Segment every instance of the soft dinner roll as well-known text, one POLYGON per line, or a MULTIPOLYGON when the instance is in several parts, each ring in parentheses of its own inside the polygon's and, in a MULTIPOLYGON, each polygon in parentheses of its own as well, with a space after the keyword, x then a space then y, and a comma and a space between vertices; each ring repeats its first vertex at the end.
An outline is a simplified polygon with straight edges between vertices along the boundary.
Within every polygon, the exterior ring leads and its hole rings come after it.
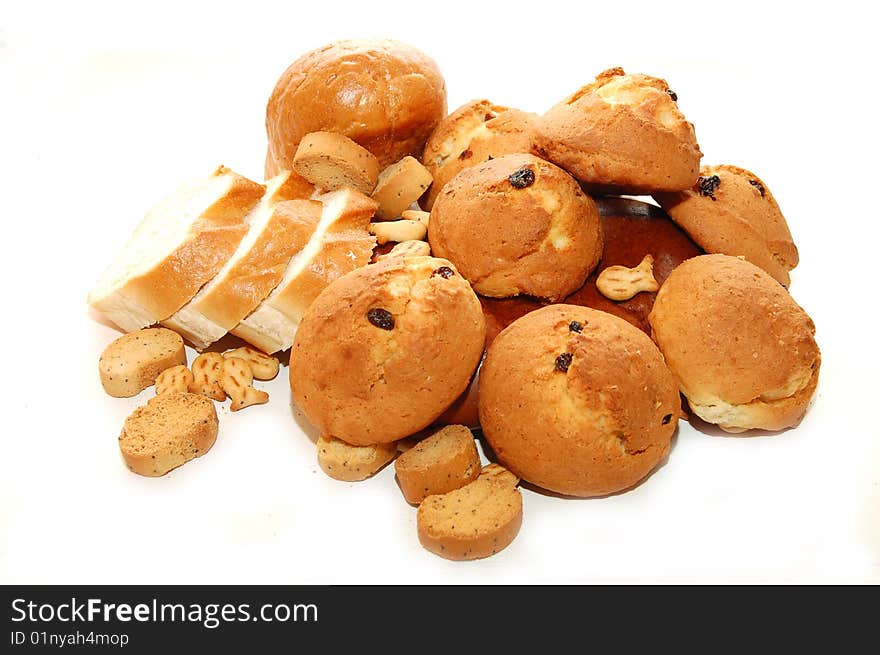
POLYGON ((733 433, 755 428, 779 430, 796 425, 801 419, 816 388, 820 363, 820 353, 814 338, 815 327, 811 319, 780 284, 757 266, 736 257, 714 254, 689 259, 674 270, 660 290, 649 318, 654 337, 693 411, 701 418, 733 433))
POLYGON ((706 252, 740 256, 762 268, 787 288, 790 283, 789 271, 797 266, 799 257, 785 218, 769 189, 762 180, 748 170, 728 165, 702 167, 698 181, 692 188, 681 192, 655 194, 655 199, 664 209, 706 252))
POLYGON ((678 388, 661 355, 648 336, 625 321, 604 312, 578 306, 559 304, 538 309, 515 321, 496 338, 489 349, 480 372, 479 409, 483 432, 502 464, 523 479, 551 491, 574 496, 600 496, 624 490, 645 477, 667 454, 680 410, 678 388))
POLYGON ((307 310, 297 332, 290 355, 290 382, 294 399, 310 421, 323 432, 357 445, 391 442, 410 435, 430 425, 458 397, 467 386, 484 350, 485 324, 479 301, 468 283, 447 260, 430 257, 394 257, 350 272, 325 288, 307 310))
POLYGON ((425 199, 425 207, 430 209, 444 185, 460 171, 493 158, 516 153, 531 153, 534 147, 536 115, 494 104, 487 100, 473 100, 454 111, 439 124, 426 143, 423 156, 423 163, 433 177, 433 183, 425 199))
POLYGON ((595 80, 550 109, 538 124, 537 153, 567 170, 578 179, 600 190, 630 193, 687 189, 696 181, 702 154, 696 141, 693 125, 687 121, 676 104, 677 96, 669 88, 665 80, 640 74, 627 75, 618 67, 602 72, 595 80))
POLYGON ((282 74, 268 102, 266 117, 268 148, 266 163, 266 178, 292 167, 293 158, 301 138, 311 132, 326 131, 344 134, 374 154, 382 166, 390 165, 407 155, 419 156, 429 135, 447 112, 445 83, 435 62, 414 47, 392 40, 350 40, 337 42, 307 53, 298 59, 282 74))
POLYGON ((567 173, 554 165, 528 154, 514 154, 504 156, 462 171, 444 187, 432 211, 429 226, 429 240, 433 254, 451 260, 480 294, 493 297, 506 297, 524 294, 556 301, 579 288, 600 259, 603 245, 602 229, 596 205, 567 173))

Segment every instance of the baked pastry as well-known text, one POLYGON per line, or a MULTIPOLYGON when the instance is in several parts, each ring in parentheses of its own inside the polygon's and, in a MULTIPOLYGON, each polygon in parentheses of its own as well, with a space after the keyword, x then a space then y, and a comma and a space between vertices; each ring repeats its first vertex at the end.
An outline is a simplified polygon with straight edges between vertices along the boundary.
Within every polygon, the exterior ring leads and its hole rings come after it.
POLYGON ((279 283, 265 299, 230 332, 247 341, 268 354, 285 350, 291 346, 298 325, 305 310, 323 288, 346 273, 369 263, 377 240, 367 230, 378 203, 350 187, 321 195, 317 201, 309 200, 287 201, 288 210, 299 215, 298 221, 311 227, 311 235, 304 247, 289 260, 279 283))
POLYGON ((266 182, 266 191, 258 204, 247 216, 248 231, 235 251, 212 280, 205 284, 193 298, 162 324, 187 338, 198 349, 202 350, 221 338, 258 306, 280 282, 290 259, 306 245, 317 223, 317 216, 299 210, 302 205, 298 203, 288 204, 286 200, 308 198, 314 191, 314 186, 289 170, 266 182))
POLYGON ((394 443, 359 446, 354 446, 334 437, 327 435, 321 435, 317 442, 317 458, 320 468, 330 477, 337 480, 351 482, 362 481, 374 475, 397 456, 398 450, 394 443))
POLYGON ((676 223, 682 227, 706 252, 740 256, 765 270, 779 282, 787 287, 790 283, 789 271, 797 267, 799 256, 787 223, 774 197, 764 182, 750 171, 732 165, 702 166, 698 182, 685 191, 654 194, 654 198, 676 223))
POLYGON ((293 169, 300 175, 323 190, 332 191, 349 187, 367 195, 371 194, 377 182, 380 171, 380 166, 375 156, 370 152, 345 136, 334 132, 314 132, 304 136, 300 142, 293 159, 293 169))
POLYGON ((407 502, 413 505, 419 505, 428 495, 443 494, 468 484, 479 476, 481 471, 481 463, 472 432, 464 425, 449 425, 441 428, 401 455, 395 462, 395 469, 400 487, 407 502))
POLYGON ((567 173, 554 165, 528 154, 512 154, 463 170, 444 187, 431 213, 428 234, 433 255, 451 260, 480 294, 493 297, 505 297, 526 294, 554 301, 561 299, 580 287, 601 258, 603 240, 599 214, 594 202, 567 173))
POLYGON ((441 121, 426 143, 422 159, 425 166, 433 177, 433 183, 424 201, 426 208, 431 209, 443 186, 462 170, 503 155, 518 153, 533 153, 537 115, 494 104, 487 100, 473 100, 460 107, 441 121))
POLYGON ((334 43, 309 52, 298 59, 281 75, 268 102, 266 116, 268 143, 266 179, 291 168, 294 155, 301 139, 310 132, 325 131, 343 134, 373 153, 384 168, 407 155, 419 156, 429 135, 447 112, 445 83, 435 62, 420 51, 408 45, 390 40, 349 40, 334 43))
POLYGON ((396 441, 428 426, 464 391, 483 352, 485 325, 477 296, 449 261, 431 257, 394 257, 356 270, 331 283, 308 308, 297 332, 290 355, 290 382, 294 399, 309 420, 321 430, 356 446, 396 441))
POLYGON ((263 195, 265 187, 220 165, 207 179, 184 184, 149 210, 125 245, 116 256, 89 294, 87 302, 124 331, 130 332, 152 325, 170 317, 194 296, 204 284, 211 280, 234 252, 247 231, 246 216, 263 195))
POLYGON ((755 428, 779 430, 796 425, 800 421, 817 386, 821 355, 814 337, 815 328, 811 319, 783 287, 762 269, 737 257, 715 254, 691 258, 673 271, 660 290, 649 318, 654 337, 691 408, 700 418, 733 433, 755 428))
POLYGON ((479 409, 482 431, 502 464, 524 480, 554 492, 576 496, 600 496, 627 489, 643 479, 668 453, 680 408, 678 388, 661 355, 648 336, 625 321, 606 313, 574 305, 556 304, 533 311, 510 325, 491 344, 480 372, 479 409))
POLYGON ((547 111, 538 123, 536 153, 560 166, 596 191, 618 192, 635 194, 686 189, 693 185, 698 176, 701 154, 691 122, 687 122, 677 105, 677 97, 665 80, 641 74, 625 74, 621 68, 613 68, 598 75, 596 79, 547 111))
POLYGON ((522 521, 522 496, 516 486, 517 480, 494 464, 486 467, 476 480, 464 486, 444 494, 428 496, 420 505, 417 515, 418 536, 421 543, 427 550, 447 559, 456 560, 471 560, 492 556, 509 545, 518 534, 522 521))
POLYGON ((124 460, 129 469, 138 474, 151 477, 161 476, 173 469, 207 452, 215 442, 218 432, 218 421, 215 407, 210 399, 198 394, 171 392, 155 396, 143 406, 136 409, 125 421, 119 440, 119 446, 124 460))

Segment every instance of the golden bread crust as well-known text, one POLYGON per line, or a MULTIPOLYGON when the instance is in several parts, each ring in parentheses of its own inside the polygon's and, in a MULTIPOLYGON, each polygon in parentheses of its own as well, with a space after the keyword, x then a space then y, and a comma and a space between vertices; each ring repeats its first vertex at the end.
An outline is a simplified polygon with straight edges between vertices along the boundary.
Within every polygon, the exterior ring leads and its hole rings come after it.
POLYGON ((603 244, 601 221, 595 204, 566 172, 550 163, 528 154, 514 154, 500 157, 461 172, 445 186, 434 207, 429 225, 429 240, 433 254, 454 262, 478 293, 492 297, 506 297, 524 294, 556 301, 577 290, 600 260, 603 244), (528 172, 532 177, 519 180, 516 176, 528 172))
POLYGON ((730 165, 702 166, 699 180, 691 189, 678 192, 654 194, 654 198, 676 223, 684 229, 706 252, 740 256, 762 268, 786 287, 790 284, 789 271, 797 267, 799 255, 786 221, 774 197, 764 182, 750 171, 730 165))
POLYGON ((408 155, 419 156, 429 135, 446 113, 446 92, 444 80, 435 62, 417 49, 399 42, 388 40, 350 40, 337 42, 309 52, 292 63, 280 77, 267 104, 266 121, 268 148, 266 163, 267 179, 281 170, 289 169, 300 140, 308 133, 320 131, 335 132, 347 136, 374 154, 384 167, 408 155))
POLYGON ((593 81, 550 109, 537 124, 536 152, 565 169, 581 181, 601 189, 633 194, 665 190, 684 190, 697 180, 701 155, 693 127, 685 118, 672 98, 665 80, 641 74, 626 75, 622 69, 616 68, 603 72, 593 81))
POLYGON ((466 388, 482 354, 486 325, 477 296, 449 261, 430 257, 395 257, 353 271, 327 286, 309 307, 296 334, 290 357, 290 382, 295 401, 312 423, 324 431, 357 446, 396 441, 430 425, 466 388), (448 276, 434 273, 445 267, 448 276))
POLYGON ((703 419, 735 432, 755 428, 776 430, 795 425, 803 416, 817 383, 821 357, 814 337, 815 327, 812 320, 781 285, 762 269, 740 258, 713 253, 687 260, 674 270, 658 292, 649 320, 654 338, 693 410, 703 419))
POLYGON ((516 321, 498 335, 490 347, 480 372, 479 412, 483 432, 502 464, 523 479, 551 491, 574 496, 600 496, 624 490, 645 477, 667 455, 680 407, 678 389, 657 348, 645 334, 622 319, 603 312, 579 306, 557 304, 535 310, 516 321))

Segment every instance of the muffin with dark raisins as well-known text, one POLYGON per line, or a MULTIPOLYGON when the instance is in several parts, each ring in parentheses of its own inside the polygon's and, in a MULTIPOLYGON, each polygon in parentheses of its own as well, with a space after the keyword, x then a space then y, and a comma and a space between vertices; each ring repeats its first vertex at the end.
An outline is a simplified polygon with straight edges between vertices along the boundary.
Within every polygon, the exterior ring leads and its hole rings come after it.
POLYGON ((613 68, 602 73, 593 81, 547 111, 538 123, 536 153, 567 170, 593 192, 640 194, 658 191, 675 191, 689 188, 697 179, 701 154, 692 124, 687 121, 677 105, 677 95, 670 90, 665 80, 641 74, 626 74, 621 68, 613 68))
POLYGON ((798 265, 799 256, 786 220, 770 190, 760 178, 748 170, 730 165, 702 166, 698 181, 689 189, 679 192, 654 194, 654 198, 676 223, 698 244, 708 253, 717 253, 743 257, 766 271, 781 284, 788 287, 790 283, 789 272, 798 265))
POLYGON ((432 424, 465 390, 484 352, 485 321, 477 295, 451 262, 437 257, 395 257, 356 270, 332 282, 309 307, 298 329, 290 355, 290 383, 294 399, 307 418, 324 433, 358 446, 400 440, 432 424))

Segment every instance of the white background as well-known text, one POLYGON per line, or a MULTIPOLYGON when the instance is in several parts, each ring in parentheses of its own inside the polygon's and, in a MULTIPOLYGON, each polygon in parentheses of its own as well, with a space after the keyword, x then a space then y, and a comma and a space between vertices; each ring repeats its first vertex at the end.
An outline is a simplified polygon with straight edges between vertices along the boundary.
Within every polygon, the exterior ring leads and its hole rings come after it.
POLYGON ((876 36, 867 3, 780 3, 581 3, 535 2, 399 3, 44 3, 3 0, 0 4, 0 219, 4 245, 0 448, 0 582, 112 583, 880 582, 880 433, 877 426, 877 212, 876 36), (87 312, 86 292, 149 206, 184 180, 205 175, 220 163, 260 180, 265 152, 264 106, 278 76, 301 53, 334 39, 384 35, 411 42, 436 59, 447 80, 450 110, 477 96, 538 113, 615 64, 666 78, 695 129, 707 163, 732 163, 752 169, 770 185, 791 225, 803 261, 793 275, 792 294, 815 319, 824 360, 815 405, 799 428, 774 436, 741 438, 705 435, 682 423, 668 462, 634 491, 605 499, 565 500, 525 492, 521 534, 505 552, 485 561, 452 564, 418 546, 414 510, 404 503, 390 468, 365 483, 347 484, 325 478, 290 405, 285 371, 267 386, 271 404, 231 414, 224 408, 217 443, 207 455, 157 480, 130 474, 119 457, 116 441, 124 417, 150 395, 119 401, 102 393, 95 363, 102 348, 117 335, 87 312))

